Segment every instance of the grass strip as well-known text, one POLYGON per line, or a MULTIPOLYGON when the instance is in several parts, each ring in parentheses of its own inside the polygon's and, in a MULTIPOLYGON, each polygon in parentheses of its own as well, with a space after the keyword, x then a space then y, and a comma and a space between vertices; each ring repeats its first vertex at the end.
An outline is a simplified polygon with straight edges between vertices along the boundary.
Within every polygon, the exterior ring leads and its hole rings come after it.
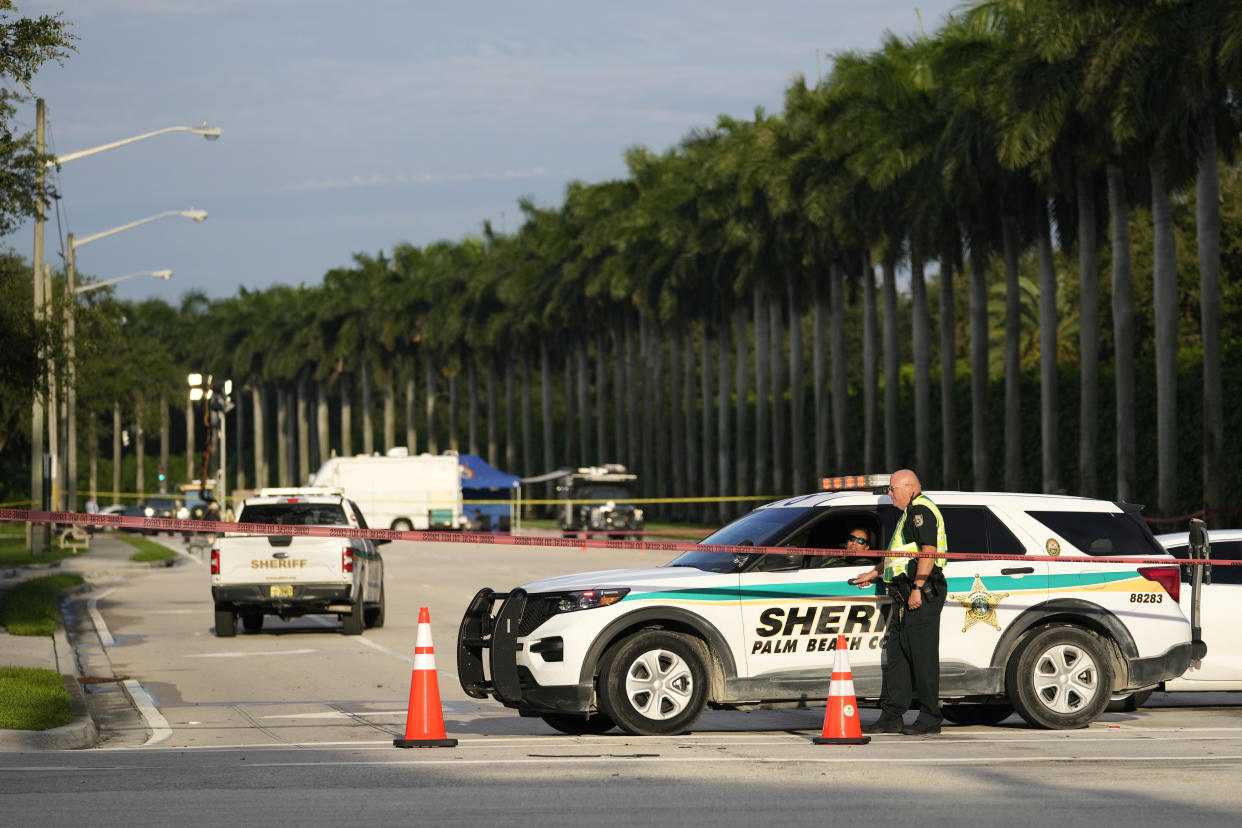
POLYGON ((0 729, 33 730, 43 730, 69 724, 73 718, 70 698, 65 689, 61 674, 47 669, 23 667, 0 667, 0 729))
POLYGON ((179 556, 176 551, 153 541, 138 536, 124 536, 123 540, 140 551, 130 556, 130 560, 137 562, 147 562, 168 560, 179 556))
POLYGON ((78 574, 63 573, 29 579, 14 585, 4 597, 2 615, 4 625, 10 634, 31 636, 52 635, 62 623, 56 601, 57 592, 83 584, 83 578, 78 574))
POLYGON ((0 566, 27 566, 43 563, 48 563, 64 559, 75 557, 75 551, 71 549, 61 549, 55 546, 55 538, 53 538, 53 546, 45 550, 43 555, 37 558, 32 556, 27 546, 23 532, 19 534, 8 534, 0 535, 0 566))

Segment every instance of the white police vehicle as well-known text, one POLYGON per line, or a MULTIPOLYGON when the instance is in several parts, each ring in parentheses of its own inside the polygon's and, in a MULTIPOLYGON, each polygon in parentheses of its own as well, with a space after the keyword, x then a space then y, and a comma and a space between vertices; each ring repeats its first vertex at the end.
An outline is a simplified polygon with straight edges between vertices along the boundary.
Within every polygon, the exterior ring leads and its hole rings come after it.
MULTIPOLYGON (((877 557, 834 557, 797 550, 840 549, 851 529, 864 528, 874 550, 885 547, 900 514, 884 491, 887 475, 847 479, 863 488, 795 497, 763 506, 726 526, 663 567, 571 575, 532 583, 505 593, 480 589, 463 616, 458 639, 458 676, 468 696, 494 699, 567 733, 602 733, 616 726, 636 735, 674 734, 689 729, 704 709, 816 705, 828 698, 836 636, 846 636, 856 695, 861 703, 874 702, 881 693, 881 659, 889 601, 881 586, 857 587, 847 582, 873 566, 877 557), (790 547, 789 553, 749 551, 751 547, 790 547)), ((1035 726, 1058 729, 1084 727, 1102 713, 1112 694, 1147 687, 1185 673, 1196 646, 1178 600, 1181 584, 1176 560, 1157 544, 1135 506, 1078 497, 997 493, 929 492, 945 518, 950 551, 1017 559, 949 561, 940 641, 941 693, 946 718, 960 724, 995 724, 1016 711, 1035 726), (1168 559, 1169 565, 1105 563, 1094 559, 1115 556, 1168 559), (1054 556, 1056 560, 1021 560, 1025 556, 1054 556)))

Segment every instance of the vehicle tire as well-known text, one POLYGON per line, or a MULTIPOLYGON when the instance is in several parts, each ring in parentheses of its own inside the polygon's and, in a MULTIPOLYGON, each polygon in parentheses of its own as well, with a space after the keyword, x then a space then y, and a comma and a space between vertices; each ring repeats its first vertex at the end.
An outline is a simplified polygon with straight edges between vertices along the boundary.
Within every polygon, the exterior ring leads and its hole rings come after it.
POLYGON ((540 714, 540 718, 551 727, 559 732, 571 735, 601 735, 615 728, 616 724, 606 715, 598 713, 589 718, 580 715, 559 713, 540 714))
POLYGON ((1030 724, 1047 729, 1072 729, 1086 727, 1102 713, 1110 701, 1113 673, 1106 643, 1096 634, 1080 627, 1057 623, 1035 631, 1010 658, 1006 672, 1006 688, 1009 699, 1019 714, 1030 724))
POLYGON ((671 735, 683 733, 697 720, 705 706, 707 691, 707 671, 701 651, 687 636, 663 630, 644 630, 624 639, 612 647, 602 660, 599 678, 600 704, 606 716, 628 733, 635 735, 671 735))
POLYGON ((1107 712, 1132 712, 1143 706, 1150 697, 1154 689, 1154 687, 1134 692, 1112 697, 1106 708, 1107 712))
POLYGON ((966 726, 974 725, 987 726, 997 725, 1014 713, 1014 707, 1008 703, 991 703, 987 704, 943 704, 941 710, 945 719, 954 724, 966 726))
POLYGON ((402 518, 398 518, 392 522, 390 529, 400 531, 411 531, 413 528, 412 524, 408 519, 402 518))
POLYGON ((264 622, 264 615, 260 612, 248 612, 242 614, 241 617, 243 628, 248 632, 258 632, 262 630, 264 622))
POLYGON ((385 610, 386 604, 384 587, 381 584, 380 600, 377 607, 367 608, 364 614, 366 628, 376 628, 383 627, 385 618, 385 610))
POLYGON ((361 635, 365 627, 365 609, 361 599, 353 604, 353 609, 348 615, 342 614, 341 618, 342 622, 342 630, 345 635, 361 635))
POLYGON ((217 637, 234 637, 236 634, 237 622, 237 615, 229 605, 216 605, 215 612, 215 633, 217 637))

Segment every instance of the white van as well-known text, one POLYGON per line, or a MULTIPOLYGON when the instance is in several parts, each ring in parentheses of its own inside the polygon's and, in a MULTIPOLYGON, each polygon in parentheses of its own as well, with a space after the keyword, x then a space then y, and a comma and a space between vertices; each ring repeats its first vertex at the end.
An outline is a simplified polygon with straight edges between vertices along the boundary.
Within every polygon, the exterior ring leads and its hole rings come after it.
MULTIPOLYGON (((842 549, 851 530, 866 529, 874 551, 885 548, 900 514, 883 488, 886 478, 864 490, 811 494, 765 505, 728 525, 663 567, 568 575, 501 592, 481 589, 466 611, 458 638, 458 675, 468 696, 490 697, 565 732, 601 733, 615 726, 637 735, 675 734, 690 728, 703 709, 822 704, 829 693, 836 636, 846 636, 857 699, 865 704, 879 699, 889 599, 881 586, 857 587, 849 582, 881 557, 830 557, 810 551, 842 549), (784 554, 752 547, 788 547, 784 554)), ((1159 545, 1133 505, 1075 497, 1000 493, 928 492, 945 518, 950 552, 996 556, 994 560, 949 560, 940 641, 942 709, 947 720, 961 724, 995 724, 1016 712, 1035 726, 1058 729, 1085 727, 1104 710, 1112 694, 1144 688, 1181 676, 1192 659, 1191 627, 1177 600, 1182 587, 1176 559, 1159 545), (1100 562, 1113 556, 1155 559, 1153 564, 1100 562)))
POLYGON ((410 456, 399 448, 390 450, 387 456, 363 455, 329 458, 310 479, 309 486, 341 488, 346 496, 358 504, 372 527, 386 527, 397 530, 457 530, 465 527, 460 467, 456 453, 439 455, 423 454, 410 456))

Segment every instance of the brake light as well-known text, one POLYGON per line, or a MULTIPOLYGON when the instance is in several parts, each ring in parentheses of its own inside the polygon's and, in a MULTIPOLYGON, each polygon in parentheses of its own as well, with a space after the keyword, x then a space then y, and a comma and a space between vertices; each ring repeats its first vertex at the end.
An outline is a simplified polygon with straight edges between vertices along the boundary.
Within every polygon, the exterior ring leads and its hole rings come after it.
POLYGON ((354 571, 354 550, 350 547, 347 546, 342 548, 342 571, 347 573, 354 571))
POLYGON ((210 574, 215 575, 220 575, 220 554, 218 548, 213 548, 210 553, 210 574))
POLYGON ((1180 594, 1181 577, 1180 566, 1153 566, 1151 567, 1140 567, 1138 571, 1145 579, 1157 582, 1162 586, 1175 602, 1179 602, 1180 594))

